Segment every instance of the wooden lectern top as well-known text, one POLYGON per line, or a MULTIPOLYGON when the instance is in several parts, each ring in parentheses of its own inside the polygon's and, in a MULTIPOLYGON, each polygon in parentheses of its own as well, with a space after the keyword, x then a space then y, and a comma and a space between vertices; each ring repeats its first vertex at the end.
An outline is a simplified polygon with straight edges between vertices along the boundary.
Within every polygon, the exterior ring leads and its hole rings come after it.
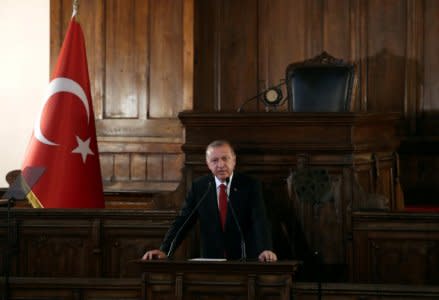
POLYGON ((185 272, 187 271, 201 273, 223 272, 234 273, 245 273, 268 274, 294 274, 302 263, 299 261, 284 261, 270 262, 248 261, 243 262, 235 260, 218 261, 212 260, 173 260, 169 259, 167 260, 136 260, 135 262, 141 265, 143 272, 185 272))

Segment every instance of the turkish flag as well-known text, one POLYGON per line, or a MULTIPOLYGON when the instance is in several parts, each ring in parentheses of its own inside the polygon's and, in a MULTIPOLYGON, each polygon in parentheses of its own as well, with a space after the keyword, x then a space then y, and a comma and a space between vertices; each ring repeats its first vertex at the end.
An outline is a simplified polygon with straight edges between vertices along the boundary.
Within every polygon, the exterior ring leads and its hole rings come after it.
POLYGON ((95 122, 90 87, 84 38, 80 25, 73 16, 71 20, 62 46, 61 51, 44 99, 42 108, 37 117, 22 169, 31 168, 45 168, 39 180, 31 186, 27 197, 33 207, 54 208, 104 208, 103 189, 96 135, 95 122))

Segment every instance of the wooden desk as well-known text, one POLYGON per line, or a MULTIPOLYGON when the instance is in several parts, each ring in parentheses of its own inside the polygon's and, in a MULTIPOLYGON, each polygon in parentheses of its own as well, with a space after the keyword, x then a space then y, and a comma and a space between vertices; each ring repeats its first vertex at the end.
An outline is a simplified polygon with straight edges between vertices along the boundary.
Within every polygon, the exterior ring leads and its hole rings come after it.
POLYGON ((301 262, 295 261, 284 261, 273 263, 227 261, 222 262, 202 261, 175 261, 169 260, 157 261, 138 261, 143 270, 142 291, 143 299, 229 299, 233 296, 233 299, 289 299, 294 275, 301 262))

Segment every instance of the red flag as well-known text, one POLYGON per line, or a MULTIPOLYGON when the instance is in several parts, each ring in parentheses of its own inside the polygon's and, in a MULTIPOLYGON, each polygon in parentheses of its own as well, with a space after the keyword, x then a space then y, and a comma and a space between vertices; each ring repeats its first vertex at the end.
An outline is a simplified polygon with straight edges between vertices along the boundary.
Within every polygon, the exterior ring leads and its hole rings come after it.
POLYGON ((61 51, 44 99, 42 109, 36 120, 33 132, 22 168, 43 167, 45 171, 32 187, 27 197, 34 207, 54 208, 104 208, 102 181, 96 137, 95 122, 91 96, 84 37, 79 23, 72 16, 61 51))

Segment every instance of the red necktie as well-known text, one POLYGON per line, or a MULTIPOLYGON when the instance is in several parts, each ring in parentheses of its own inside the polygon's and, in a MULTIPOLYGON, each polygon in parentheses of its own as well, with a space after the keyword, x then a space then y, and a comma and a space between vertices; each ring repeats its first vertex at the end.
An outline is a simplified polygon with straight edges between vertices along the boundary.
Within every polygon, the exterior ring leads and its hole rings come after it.
POLYGON ((227 211, 227 200, 226 185, 224 184, 220 184, 219 197, 219 204, 220 218, 223 231, 224 229, 226 219, 227 211))

